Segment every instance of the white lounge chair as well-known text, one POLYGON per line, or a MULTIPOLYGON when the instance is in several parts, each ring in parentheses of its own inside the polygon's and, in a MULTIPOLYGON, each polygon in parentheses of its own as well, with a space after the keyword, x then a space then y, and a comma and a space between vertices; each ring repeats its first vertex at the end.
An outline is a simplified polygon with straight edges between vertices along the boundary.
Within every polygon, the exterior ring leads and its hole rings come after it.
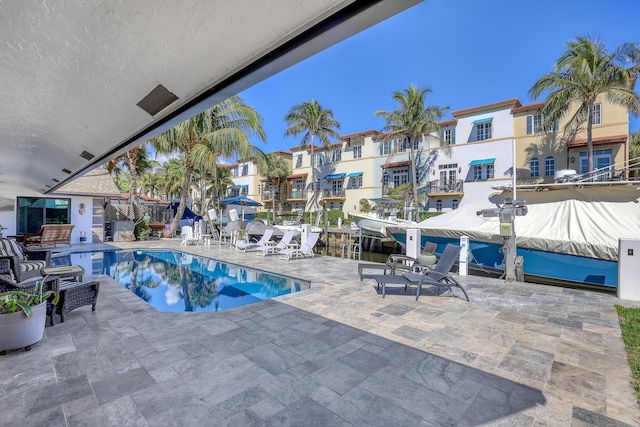
POLYGON ((256 248, 256 254, 263 256, 275 254, 285 249, 294 249, 299 246, 297 243, 291 243, 292 240, 295 234, 295 230, 286 230, 281 240, 277 244, 273 245, 264 245, 256 248))
POLYGON ((306 257, 308 256, 313 258, 314 256, 313 249, 319 238, 319 233, 315 232, 310 232, 306 240, 301 246, 300 248, 294 248, 284 249, 279 252, 279 258, 281 259, 290 260, 291 258, 306 257))
POLYGON ((245 252, 250 249, 254 249, 263 246, 267 245, 271 238, 273 234, 273 229, 265 229, 264 233, 260 239, 256 242, 239 242, 235 248, 239 251, 245 252))
POLYGON ((199 240, 194 234, 193 228, 194 227, 186 225, 188 226, 182 226, 181 229, 181 236, 182 238, 181 245, 186 246, 192 244, 197 244, 199 240))

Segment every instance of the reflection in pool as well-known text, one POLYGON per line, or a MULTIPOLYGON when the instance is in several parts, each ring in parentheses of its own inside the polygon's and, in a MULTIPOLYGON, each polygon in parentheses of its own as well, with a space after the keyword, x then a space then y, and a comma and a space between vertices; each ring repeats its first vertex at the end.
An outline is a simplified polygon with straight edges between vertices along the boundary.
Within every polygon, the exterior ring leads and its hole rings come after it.
POLYGON ((175 251, 133 250, 135 251, 102 251, 73 253, 52 258, 52 265, 64 265, 79 264, 96 274, 106 274, 147 302, 159 311, 194 311, 198 312, 217 311, 264 300, 310 288, 309 282, 198 256, 175 251))

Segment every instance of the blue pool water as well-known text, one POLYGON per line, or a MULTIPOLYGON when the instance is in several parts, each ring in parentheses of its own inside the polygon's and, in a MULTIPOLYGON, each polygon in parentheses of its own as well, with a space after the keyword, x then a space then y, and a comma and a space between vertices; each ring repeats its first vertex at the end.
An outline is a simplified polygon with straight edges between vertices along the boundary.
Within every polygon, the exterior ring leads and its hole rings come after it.
POLYGON ((130 250, 124 251, 110 251, 80 252, 53 257, 52 265, 57 266, 77 264, 94 274, 106 274, 160 311, 167 312, 187 311, 200 312, 218 311, 264 300, 310 288, 309 282, 198 256, 175 251, 130 250))

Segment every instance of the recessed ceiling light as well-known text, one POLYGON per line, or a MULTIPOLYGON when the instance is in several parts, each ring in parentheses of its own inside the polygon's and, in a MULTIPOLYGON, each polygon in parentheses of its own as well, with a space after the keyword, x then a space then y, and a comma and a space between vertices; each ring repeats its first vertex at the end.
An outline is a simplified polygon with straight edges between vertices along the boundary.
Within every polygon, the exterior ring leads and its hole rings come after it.
POLYGON ((54 178, 52 180, 57 183, 59 183, 59 180, 54 178))
POLYGON ((79 156, 87 160, 90 160, 95 157, 94 155, 86 151, 83 151, 79 156))
POLYGON ((45 187, 50 188, 51 186, 52 185, 45 184, 45 187))
POLYGON ((67 174, 69 174, 73 173, 69 170, 65 168, 66 169, 63 169, 61 170, 67 174))

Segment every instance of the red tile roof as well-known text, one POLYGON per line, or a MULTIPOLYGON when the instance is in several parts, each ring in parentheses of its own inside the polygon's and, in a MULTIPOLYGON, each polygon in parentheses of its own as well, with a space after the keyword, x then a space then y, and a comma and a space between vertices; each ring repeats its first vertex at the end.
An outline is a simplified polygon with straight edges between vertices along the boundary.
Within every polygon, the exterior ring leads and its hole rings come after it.
POLYGON ((539 109, 544 103, 545 102, 539 102, 535 103, 532 103, 523 105, 512 109, 512 114, 513 114, 530 111, 539 109))
POLYGON ((494 103, 470 108, 453 111, 452 114, 455 117, 474 113, 489 110, 510 107, 514 108, 519 107, 522 105, 517 98, 512 98, 507 100, 501 101, 494 103))
POLYGON ((381 165, 382 168, 394 168, 398 167, 409 166, 411 163, 411 161, 407 160, 405 161, 400 161, 396 162, 388 163, 381 165))
MULTIPOLYGON (((614 135, 610 136, 593 138, 592 141, 593 145, 618 144, 625 143, 627 139, 627 135, 622 134, 620 135, 614 135)), ((578 140, 570 141, 566 144, 568 148, 573 148, 578 147, 587 146, 587 139, 582 139, 578 140)))

